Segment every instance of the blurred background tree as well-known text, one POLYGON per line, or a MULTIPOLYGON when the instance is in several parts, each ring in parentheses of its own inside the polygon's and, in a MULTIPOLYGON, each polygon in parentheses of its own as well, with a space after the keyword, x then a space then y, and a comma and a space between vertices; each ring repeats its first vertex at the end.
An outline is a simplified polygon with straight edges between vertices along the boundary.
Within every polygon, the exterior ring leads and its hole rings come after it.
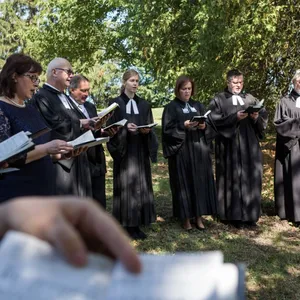
POLYGON ((225 87, 225 73, 232 68, 239 68, 245 75, 245 89, 259 98, 264 98, 270 111, 274 112, 276 102, 282 94, 287 92, 293 72, 299 67, 300 7, 296 0, 261 0, 257 1, 247 0, 214 1, 206 0, 93 0, 81 1, 75 0, 23 1, 5 0, 0 3, 0 64, 13 52, 22 51, 31 55, 41 62, 44 68, 52 58, 59 56, 69 59, 77 72, 82 73, 91 78, 92 94, 100 106, 104 105, 109 98, 114 97, 119 93, 122 73, 129 67, 135 67, 141 74, 142 86, 139 91, 140 95, 150 101, 154 107, 163 105, 173 98, 173 86, 178 75, 185 73, 193 77, 198 87, 196 98, 207 104, 212 96, 225 87))

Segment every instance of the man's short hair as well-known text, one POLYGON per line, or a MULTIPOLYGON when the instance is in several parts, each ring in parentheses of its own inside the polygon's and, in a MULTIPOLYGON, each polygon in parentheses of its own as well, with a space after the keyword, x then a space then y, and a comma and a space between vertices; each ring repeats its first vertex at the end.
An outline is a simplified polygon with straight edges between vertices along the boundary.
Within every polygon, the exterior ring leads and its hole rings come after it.
POLYGON ((70 63, 67 59, 59 57, 55 58, 48 64, 46 74, 48 80, 52 75, 52 70, 57 68, 61 68, 67 65, 70 65, 70 63))
POLYGON ((71 78, 70 82, 69 89, 74 89, 78 88, 79 84, 83 81, 85 81, 89 82, 88 78, 83 75, 82 75, 78 74, 80 75, 76 75, 71 78))
POLYGON ((227 81, 231 82, 229 81, 231 81, 233 77, 243 76, 243 73, 241 72, 237 69, 233 69, 229 71, 228 70, 226 77, 227 81))

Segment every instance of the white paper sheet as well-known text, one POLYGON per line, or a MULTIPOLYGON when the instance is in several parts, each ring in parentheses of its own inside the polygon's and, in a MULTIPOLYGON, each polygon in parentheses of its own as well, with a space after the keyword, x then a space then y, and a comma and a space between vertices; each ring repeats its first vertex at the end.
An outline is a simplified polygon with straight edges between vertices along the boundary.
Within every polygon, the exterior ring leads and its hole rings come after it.
POLYGON ((48 244, 33 237, 17 232, 9 232, 1 242, 0 253, 1 260, 0 267, 0 298, 10 300, 74 300, 90 300, 105 299, 107 287, 110 282, 111 274, 114 263, 106 257, 90 255, 88 267, 84 268, 76 268, 70 265, 48 244))

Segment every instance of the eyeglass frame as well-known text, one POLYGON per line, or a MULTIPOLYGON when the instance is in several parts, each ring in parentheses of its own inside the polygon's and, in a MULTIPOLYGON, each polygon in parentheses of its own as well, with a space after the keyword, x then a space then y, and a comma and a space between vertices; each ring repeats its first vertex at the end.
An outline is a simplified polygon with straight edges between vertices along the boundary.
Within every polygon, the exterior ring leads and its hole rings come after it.
POLYGON ((74 75, 74 71, 70 69, 60 68, 56 68, 54 69, 60 70, 66 72, 67 75, 69 76, 74 75))
POLYGON ((32 82, 32 83, 37 84, 39 84, 41 80, 40 79, 40 78, 35 75, 33 75, 25 73, 26 74, 22 74, 22 76, 28 77, 32 82))

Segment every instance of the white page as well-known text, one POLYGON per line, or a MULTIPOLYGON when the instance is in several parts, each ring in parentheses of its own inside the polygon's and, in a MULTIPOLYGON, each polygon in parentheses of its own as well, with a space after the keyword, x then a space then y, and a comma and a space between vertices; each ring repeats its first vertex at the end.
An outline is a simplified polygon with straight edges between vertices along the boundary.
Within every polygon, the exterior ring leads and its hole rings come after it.
POLYGON ((18 153, 20 149, 26 148, 31 142, 32 140, 27 136, 25 132, 22 131, 12 136, 0 143, 0 161, 3 161, 14 154, 18 153))
POLYGON ((123 119, 119 121, 108 126, 102 129, 105 130, 111 128, 109 127, 118 126, 124 126, 126 124, 127 120, 128 119, 123 119))
POLYGON ((109 106, 103 110, 98 113, 98 117, 102 118, 103 117, 111 112, 118 107, 120 106, 115 102, 113 103, 109 106))
POLYGON ((70 265, 47 243, 25 234, 13 231, 6 234, 4 238, 1 242, 0 253, 1 260, 0 265, 0 298, 10 300, 96 300, 105 299, 108 284, 110 283, 111 273, 114 263, 109 259, 102 256, 90 255, 88 266, 84 268, 76 268, 70 265))
POLYGON ((211 110, 208 110, 204 115, 204 117, 207 117, 211 112, 211 110))
POLYGON ((118 263, 113 272, 111 284, 108 294, 108 300, 193 300, 237 300, 238 272, 238 268, 234 265, 224 266, 222 252, 208 252, 190 255, 185 253, 181 254, 161 256, 149 255, 145 255, 141 256, 143 264, 143 270, 142 274, 136 275, 130 274, 125 271, 122 265, 118 263))
POLYGON ((154 127, 159 123, 152 123, 150 124, 140 125, 135 128, 150 128, 154 127))
POLYGON ((21 169, 15 168, 3 168, 5 169, 0 169, 0 174, 10 173, 11 172, 18 171, 21 169))
POLYGON ((82 146, 87 147, 88 147, 88 148, 96 146, 100 144, 106 143, 108 142, 110 138, 108 137, 103 137, 101 138, 96 138, 95 141, 89 143, 85 145, 82 146))
POLYGON ((86 132, 77 138, 73 140, 68 142, 68 144, 72 145, 74 147, 91 141, 95 141, 94 135, 93 134, 91 130, 90 130, 86 132))

